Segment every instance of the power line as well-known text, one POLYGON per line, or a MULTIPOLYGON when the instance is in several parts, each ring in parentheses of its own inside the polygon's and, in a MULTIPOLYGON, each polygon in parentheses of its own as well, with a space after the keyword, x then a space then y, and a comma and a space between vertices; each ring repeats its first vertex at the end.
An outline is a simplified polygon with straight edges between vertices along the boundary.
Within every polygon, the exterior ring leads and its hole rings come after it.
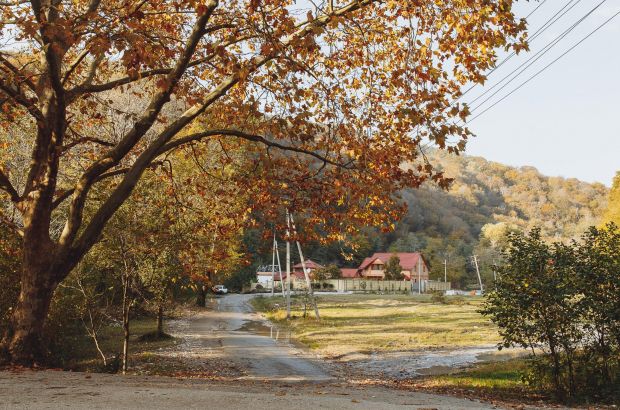
POLYGON ((547 0, 542 0, 536 8, 532 11, 525 17, 526 19, 528 18, 536 12, 547 0))
POLYGON ((514 89, 506 95, 481 112, 470 120, 469 122, 473 121, 517 91, 551 66, 586 40, 594 34, 620 14, 620 11, 619 11, 604 22, 586 36, 544 67, 514 89))
POLYGON ((544 47, 523 63, 510 72, 495 84, 469 103, 472 104, 479 100, 505 81, 507 79, 517 72, 513 77, 496 91, 471 110, 473 112, 479 108, 511 83, 524 72, 547 53, 588 17, 607 0, 603 0, 562 33, 550 42, 544 47))
POLYGON ((568 3, 552 16, 538 29, 532 34, 530 41, 534 40, 542 34, 549 28, 562 18, 565 15, 583 0, 577 0, 574 4, 570 4, 575 0, 570 0, 568 3))
MULTIPOLYGON (((571 4, 576 0, 569 0, 565 5, 552 16, 540 27, 534 32, 528 42, 532 42, 560 19, 573 8, 583 0, 577 0, 577 3, 571 4), (564 9, 570 6, 567 10, 564 9)), ((516 55, 516 51, 512 51, 511 53, 492 69, 485 75, 489 76, 516 55)), ((461 98, 474 88, 480 84, 475 83, 471 86, 461 94, 457 100, 461 98)), ((526 16, 526 19, 530 17, 539 7, 543 5, 546 0, 544 0, 531 12, 526 16)))

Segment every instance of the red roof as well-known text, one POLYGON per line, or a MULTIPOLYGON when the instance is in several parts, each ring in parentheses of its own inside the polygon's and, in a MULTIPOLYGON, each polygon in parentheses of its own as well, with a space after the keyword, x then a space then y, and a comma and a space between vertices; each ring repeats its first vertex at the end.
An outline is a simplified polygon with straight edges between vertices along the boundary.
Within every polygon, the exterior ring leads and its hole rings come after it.
MULTIPOLYGON (((304 279, 305 277, 304 273, 302 272, 291 272, 292 276, 297 278, 300 279, 304 279)), ((284 282, 287 278, 287 274, 283 270, 282 275, 282 279, 284 282)), ((280 279, 279 273, 276 273, 275 278, 276 281, 279 281, 280 279)), ((311 277, 312 279, 312 275, 310 275, 311 277)))
MULTIPOLYGON (((405 270, 412 270, 416 268, 418 263, 418 260, 421 255, 419 252, 415 252, 411 253, 402 252, 400 253, 396 253, 400 260, 400 266, 405 270)), ((358 269, 362 270, 369 266, 375 261, 379 258, 383 263, 387 263, 390 258, 395 254, 393 253, 376 253, 369 257, 364 259, 364 260, 358 269)), ((422 255, 422 261, 428 266, 428 264, 422 255)))
MULTIPOLYGON (((323 268, 323 266, 309 259, 308 258, 305 262, 306 268, 309 269, 318 269, 323 268)), ((294 265, 293 268, 301 268, 303 267, 301 263, 302 262, 299 263, 294 265)))
POLYGON ((342 268, 341 270, 343 279, 344 278, 354 278, 359 276, 358 273, 358 269, 354 268, 342 268))

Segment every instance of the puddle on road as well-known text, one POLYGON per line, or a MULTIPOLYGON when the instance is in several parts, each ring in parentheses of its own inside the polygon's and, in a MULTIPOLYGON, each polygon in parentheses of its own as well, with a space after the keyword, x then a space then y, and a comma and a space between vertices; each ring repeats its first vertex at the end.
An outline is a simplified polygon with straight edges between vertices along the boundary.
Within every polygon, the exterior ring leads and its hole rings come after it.
POLYGON ((477 363, 508 360, 512 358, 521 356, 527 353, 524 349, 508 349, 500 351, 493 345, 451 350, 431 351, 419 351, 379 352, 351 357, 344 362, 349 366, 365 374, 374 375, 380 374, 396 379, 409 378, 424 375, 434 375, 449 374, 477 363))
POLYGON ((257 334, 262 336, 266 336, 277 342, 289 344, 301 349, 306 349, 304 345, 292 338, 292 332, 289 330, 284 330, 274 325, 270 325, 263 322, 253 321, 247 321, 237 330, 257 334))

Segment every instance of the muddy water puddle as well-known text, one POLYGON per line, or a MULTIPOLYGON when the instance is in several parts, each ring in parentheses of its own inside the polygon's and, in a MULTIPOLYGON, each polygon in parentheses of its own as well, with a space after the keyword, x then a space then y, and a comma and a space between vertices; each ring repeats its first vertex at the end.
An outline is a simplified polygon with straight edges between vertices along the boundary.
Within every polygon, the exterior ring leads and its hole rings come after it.
POLYGON ((268 323, 256 321, 246 321, 237 331, 247 332, 268 337, 279 343, 288 344, 301 349, 307 349, 306 346, 295 340, 292 336, 292 332, 289 330, 281 329, 277 326, 268 323))
POLYGON ((368 375, 383 375, 396 379, 408 378, 425 375, 433 375, 448 374, 477 363, 507 360, 527 354, 526 350, 518 349, 506 349, 502 351, 498 351, 495 345, 482 346, 450 350, 420 351, 376 352, 369 354, 361 354, 352 356, 344 361, 349 367, 368 375))

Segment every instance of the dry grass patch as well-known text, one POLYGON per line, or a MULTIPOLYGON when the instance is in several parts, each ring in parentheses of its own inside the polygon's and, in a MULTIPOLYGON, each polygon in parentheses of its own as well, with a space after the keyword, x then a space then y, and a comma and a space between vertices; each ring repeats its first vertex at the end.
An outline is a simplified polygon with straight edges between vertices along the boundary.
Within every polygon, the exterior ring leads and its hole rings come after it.
POLYGON ((496 328, 477 312, 482 302, 481 298, 449 299, 447 304, 433 303, 428 296, 392 295, 341 295, 339 296, 319 296, 318 300, 322 321, 316 321, 313 317, 313 312, 309 310, 306 318, 302 318, 303 310, 300 298, 293 298, 292 319, 287 322, 283 299, 279 297, 260 297, 252 300, 256 309, 265 313, 269 319, 281 326, 291 328, 298 340, 325 355, 337 356, 358 352, 453 348, 491 344, 499 341, 496 328))

